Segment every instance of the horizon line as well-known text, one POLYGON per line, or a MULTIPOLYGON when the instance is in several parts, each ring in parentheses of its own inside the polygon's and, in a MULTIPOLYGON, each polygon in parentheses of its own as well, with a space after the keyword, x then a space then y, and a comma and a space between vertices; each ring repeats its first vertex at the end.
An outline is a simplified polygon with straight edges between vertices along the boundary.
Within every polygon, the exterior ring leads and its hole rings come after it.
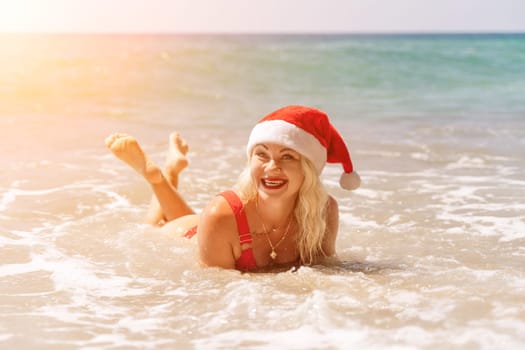
POLYGON ((514 34, 525 34, 525 29, 523 30, 430 30, 411 30, 389 31, 377 31, 373 30, 367 31, 106 31, 85 31, 83 30, 77 31, 4 31, 0 30, 0 35, 10 34, 17 35, 37 35, 41 34, 46 35, 58 35, 62 34, 67 35, 292 35, 371 35, 467 35, 514 34))

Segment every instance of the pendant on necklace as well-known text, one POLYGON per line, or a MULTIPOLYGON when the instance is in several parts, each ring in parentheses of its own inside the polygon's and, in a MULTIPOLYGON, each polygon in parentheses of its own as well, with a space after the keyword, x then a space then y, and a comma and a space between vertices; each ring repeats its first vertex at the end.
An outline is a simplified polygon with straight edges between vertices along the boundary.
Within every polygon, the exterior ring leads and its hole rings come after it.
POLYGON ((271 251, 270 256, 274 261, 277 255, 277 253, 275 252, 276 251, 272 249, 272 253, 271 251))

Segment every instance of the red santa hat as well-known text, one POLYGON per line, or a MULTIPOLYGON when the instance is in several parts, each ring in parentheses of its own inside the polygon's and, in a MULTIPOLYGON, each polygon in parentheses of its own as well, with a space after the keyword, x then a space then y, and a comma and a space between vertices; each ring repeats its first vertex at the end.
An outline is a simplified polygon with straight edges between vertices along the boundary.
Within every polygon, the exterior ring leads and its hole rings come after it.
POLYGON ((348 149, 342 137, 330 122, 326 113, 314 108, 293 105, 285 107, 270 113, 259 121, 252 130, 247 145, 247 152, 249 157, 254 146, 261 143, 276 143, 291 148, 306 157, 313 163, 320 175, 326 163, 340 163, 344 171, 339 182, 342 189, 353 190, 360 186, 360 177, 354 170, 348 149))

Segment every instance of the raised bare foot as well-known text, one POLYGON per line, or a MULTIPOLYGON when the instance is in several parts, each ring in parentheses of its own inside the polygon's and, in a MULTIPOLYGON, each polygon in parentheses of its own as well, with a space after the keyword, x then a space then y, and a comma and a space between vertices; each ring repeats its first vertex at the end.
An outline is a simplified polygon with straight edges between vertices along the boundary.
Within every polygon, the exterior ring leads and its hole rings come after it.
POLYGON ((115 133, 106 138, 105 141, 106 146, 120 159, 131 167, 141 175, 145 177, 148 182, 155 183, 162 181, 162 174, 159 168, 146 156, 135 138, 126 134, 115 133))
POLYGON ((189 147, 185 140, 176 132, 172 132, 169 137, 169 147, 166 161, 165 170, 166 176, 169 176, 175 179, 181 171, 188 165, 188 162, 186 156, 189 147))

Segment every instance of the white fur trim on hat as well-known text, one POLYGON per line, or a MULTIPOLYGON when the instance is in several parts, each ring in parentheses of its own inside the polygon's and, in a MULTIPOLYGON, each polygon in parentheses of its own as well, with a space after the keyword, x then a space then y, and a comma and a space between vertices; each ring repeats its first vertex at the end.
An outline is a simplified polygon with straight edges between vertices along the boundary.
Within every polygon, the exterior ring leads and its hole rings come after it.
POLYGON ((327 153, 326 149, 319 141, 316 137, 293 124, 280 120, 268 120, 256 124, 251 133, 246 148, 249 157, 252 150, 257 144, 266 143, 273 143, 288 147, 298 152, 307 158, 313 163, 319 174, 322 172, 327 160, 327 153))

